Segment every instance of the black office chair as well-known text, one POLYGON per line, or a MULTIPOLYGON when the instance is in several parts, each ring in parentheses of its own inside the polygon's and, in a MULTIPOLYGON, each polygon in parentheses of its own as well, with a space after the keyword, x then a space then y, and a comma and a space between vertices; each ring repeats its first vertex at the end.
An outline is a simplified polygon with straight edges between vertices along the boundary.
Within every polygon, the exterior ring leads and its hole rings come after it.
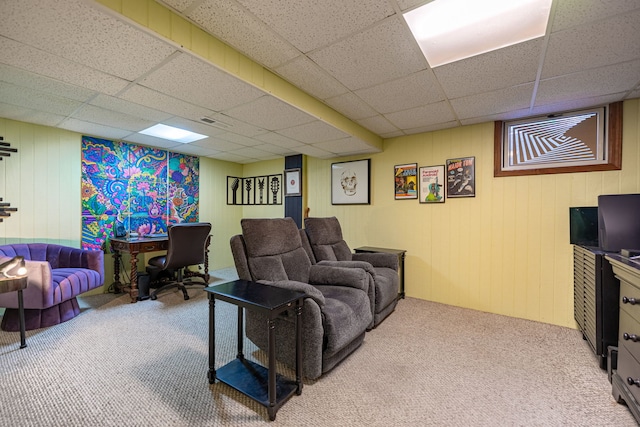
POLYGON ((208 271, 203 276, 203 282, 190 280, 184 281, 185 272, 188 266, 201 264, 205 262, 206 253, 209 242, 211 227, 211 223, 183 223, 168 226, 168 247, 167 254, 151 258, 147 270, 150 274, 157 276, 164 271, 176 271, 175 279, 161 285, 149 295, 152 300, 157 299, 157 294, 169 288, 178 287, 182 292, 186 301, 190 298, 184 285, 196 285, 207 286, 208 271))

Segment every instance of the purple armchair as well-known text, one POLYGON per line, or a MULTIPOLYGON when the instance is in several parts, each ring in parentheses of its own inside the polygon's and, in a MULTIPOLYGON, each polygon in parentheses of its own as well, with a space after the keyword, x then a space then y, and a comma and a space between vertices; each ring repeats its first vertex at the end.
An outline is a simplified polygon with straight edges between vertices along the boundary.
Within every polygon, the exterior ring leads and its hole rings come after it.
MULTIPOLYGON (((13 244, 0 246, 0 263, 15 256, 24 256, 29 281, 27 287, 23 292, 25 313, 26 331, 55 325, 71 319, 81 313, 75 296, 103 285, 104 281, 103 251, 92 251, 52 244, 40 243, 30 243, 26 244, 13 244)), ((0 307, 6 308, 0 327, 7 331, 19 331, 19 320, 17 292, 0 294, 0 307)))

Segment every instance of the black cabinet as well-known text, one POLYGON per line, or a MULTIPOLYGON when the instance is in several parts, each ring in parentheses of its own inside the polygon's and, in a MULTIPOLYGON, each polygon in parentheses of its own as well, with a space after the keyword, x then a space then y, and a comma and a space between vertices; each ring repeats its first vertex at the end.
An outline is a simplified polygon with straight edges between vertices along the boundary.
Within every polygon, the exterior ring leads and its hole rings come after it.
POLYGON ((584 337, 598 358, 599 364, 602 369, 607 369, 607 358, 608 346, 616 346, 618 341, 619 311, 619 281, 614 275, 611 264, 605 257, 606 253, 596 248, 579 246, 575 245, 574 250, 574 317, 584 337))

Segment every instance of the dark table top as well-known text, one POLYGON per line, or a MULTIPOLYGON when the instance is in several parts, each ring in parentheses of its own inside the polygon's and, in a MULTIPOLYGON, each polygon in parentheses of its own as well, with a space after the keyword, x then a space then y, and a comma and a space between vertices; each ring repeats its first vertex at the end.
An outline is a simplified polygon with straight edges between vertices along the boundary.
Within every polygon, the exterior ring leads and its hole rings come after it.
POLYGON ((278 311, 293 305, 296 300, 303 298, 306 294, 302 292, 285 289, 274 286, 243 280, 236 280, 230 282, 205 288, 205 290, 218 299, 238 305, 270 311, 278 311))

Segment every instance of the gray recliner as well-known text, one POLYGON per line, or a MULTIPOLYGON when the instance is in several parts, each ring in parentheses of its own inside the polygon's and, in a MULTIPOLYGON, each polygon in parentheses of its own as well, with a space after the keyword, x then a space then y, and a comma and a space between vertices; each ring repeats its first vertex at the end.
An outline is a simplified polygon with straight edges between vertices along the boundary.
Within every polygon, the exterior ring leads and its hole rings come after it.
MULTIPOLYGON (((230 243, 239 278, 305 292, 302 317, 303 353, 303 375, 309 379, 315 379, 333 368, 362 344, 365 333, 372 320, 368 293, 370 277, 364 270, 317 265, 313 265, 307 251, 303 246, 300 230, 291 218, 271 219, 241 219, 242 235, 232 236, 230 243)), ((295 314, 292 310, 276 320, 276 358, 291 368, 295 367, 295 314)), ((260 348, 266 351, 268 347, 267 319, 265 315, 247 309, 245 325, 247 337, 260 348)))
POLYGON ((352 253, 343 236, 339 222, 336 217, 318 218, 304 218, 305 231, 316 261, 320 265, 346 266, 363 268, 373 276, 374 285, 369 293, 371 300, 372 311, 374 315, 372 327, 378 326, 396 307, 398 298, 399 277, 398 270, 398 259, 396 255, 387 253, 352 253))

